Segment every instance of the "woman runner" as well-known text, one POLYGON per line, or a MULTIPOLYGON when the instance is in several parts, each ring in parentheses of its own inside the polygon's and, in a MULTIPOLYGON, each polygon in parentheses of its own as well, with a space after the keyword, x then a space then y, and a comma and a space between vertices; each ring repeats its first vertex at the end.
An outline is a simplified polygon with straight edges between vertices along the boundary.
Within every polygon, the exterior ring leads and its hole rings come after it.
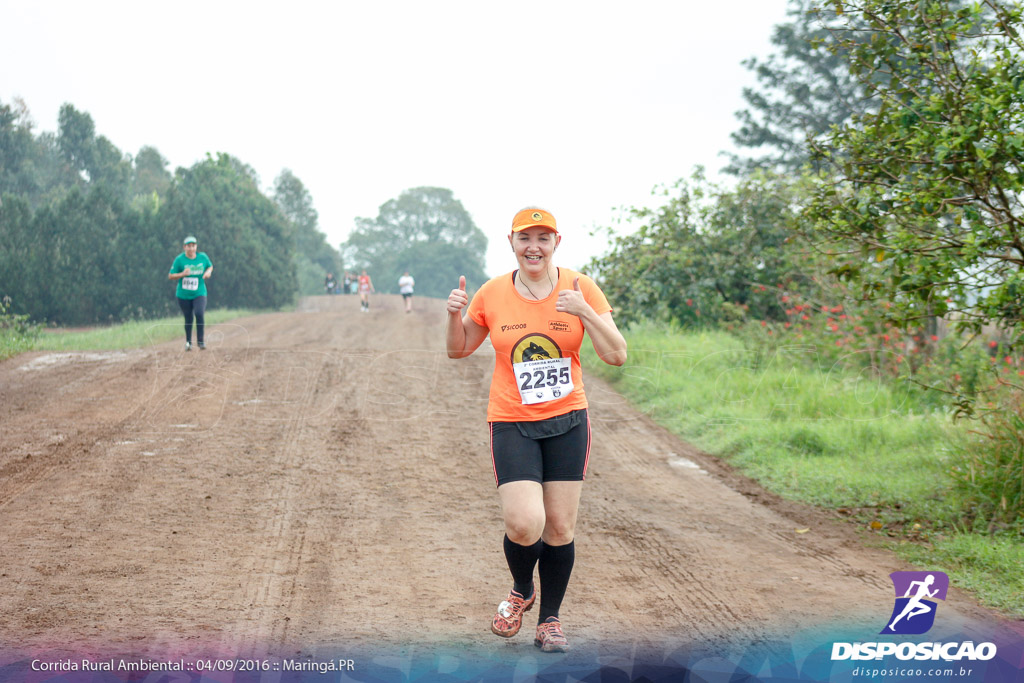
POLYGON ((176 297, 180 308, 184 316, 184 324, 186 340, 184 351, 191 351, 192 324, 194 315, 196 325, 196 339, 200 350, 205 350, 204 332, 207 297, 206 281, 212 276, 213 265, 205 252, 197 252, 197 241, 195 237, 189 236, 184 239, 184 252, 176 257, 169 272, 168 280, 177 280, 176 297))
POLYGON ((534 643, 545 652, 566 652, 569 648, 558 614, 573 567, 575 555, 574 534, 578 506, 589 458, 591 433, 579 356, 584 332, 588 333, 600 359, 617 367, 626 361, 626 342, 615 325, 607 299, 592 278, 554 264, 553 256, 561 240, 553 215, 542 209, 532 207, 516 212, 508 238, 519 268, 485 283, 469 303, 464 275, 448 297, 446 340, 449 358, 467 358, 490 335, 496 358, 489 395, 488 412, 492 462, 504 519, 504 552, 514 585, 505 600, 500 603, 490 628, 497 636, 512 637, 520 630, 524 613, 533 607, 540 591, 538 623, 534 643), (539 588, 532 581, 535 565, 539 574, 539 588))

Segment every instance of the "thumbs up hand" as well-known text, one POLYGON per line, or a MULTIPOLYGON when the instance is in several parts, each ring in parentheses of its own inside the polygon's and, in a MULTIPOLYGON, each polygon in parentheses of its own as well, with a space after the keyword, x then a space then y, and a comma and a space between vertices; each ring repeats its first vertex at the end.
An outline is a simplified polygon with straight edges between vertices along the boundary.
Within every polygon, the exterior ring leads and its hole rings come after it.
POLYGON ((569 313, 573 315, 580 316, 588 309, 590 308, 583 295, 579 282, 580 278, 575 277, 572 290, 560 290, 556 304, 556 311, 569 313))
POLYGON ((460 314, 462 310, 468 303, 468 296, 465 290, 466 284, 466 280, 465 276, 460 276, 458 288, 451 291, 447 301, 447 310, 449 314, 460 314))

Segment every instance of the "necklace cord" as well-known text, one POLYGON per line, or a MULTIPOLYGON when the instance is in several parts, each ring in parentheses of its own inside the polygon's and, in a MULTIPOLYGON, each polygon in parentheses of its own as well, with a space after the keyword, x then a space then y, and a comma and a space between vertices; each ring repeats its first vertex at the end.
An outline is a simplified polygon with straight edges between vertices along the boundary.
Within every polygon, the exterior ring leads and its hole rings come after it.
MULTIPOLYGON (((529 287, 517 272, 519 282, 524 285, 528 291, 537 301, 541 300, 529 287)), ((550 277, 549 271, 547 274, 549 282, 549 285, 553 291, 553 283, 550 277)), ((548 295, 550 297, 550 291, 548 295)))

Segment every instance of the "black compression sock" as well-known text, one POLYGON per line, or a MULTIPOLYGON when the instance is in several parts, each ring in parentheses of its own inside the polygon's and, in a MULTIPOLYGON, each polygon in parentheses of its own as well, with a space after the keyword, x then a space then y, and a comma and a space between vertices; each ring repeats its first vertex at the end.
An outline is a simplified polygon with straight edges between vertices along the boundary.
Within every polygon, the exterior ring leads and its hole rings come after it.
POLYGON ((575 556, 575 547, 573 541, 565 545, 559 546, 544 545, 539 557, 538 568, 541 586, 543 590, 539 612, 538 624, 553 616, 557 617, 573 568, 575 556))
POLYGON ((505 554, 514 582, 513 589, 527 599, 533 594, 533 573, 543 546, 543 542, 539 540, 534 544, 527 546, 520 545, 511 541, 506 534, 503 541, 505 554))

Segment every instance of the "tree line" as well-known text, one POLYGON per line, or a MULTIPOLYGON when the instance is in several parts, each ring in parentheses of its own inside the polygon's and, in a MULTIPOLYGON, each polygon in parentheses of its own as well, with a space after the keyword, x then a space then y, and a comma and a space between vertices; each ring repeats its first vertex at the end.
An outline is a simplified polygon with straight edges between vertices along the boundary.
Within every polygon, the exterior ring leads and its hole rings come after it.
POLYGON ((300 278, 341 268, 340 255, 318 230, 309 192, 288 169, 275 180, 273 197, 261 192, 256 171, 237 158, 226 154, 209 155, 189 168, 168 171, 168 163, 154 147, 143 147, 135 157, 121 152, 104 136, 96 134, 92 117, 67 103, 60 108, 58 133, 35 133, 28 109, 24 103, 0 104, 0 291, 14 313, 29 314, 35 320, 68 325, 93 324, 173 314, 173 289, 165 275, 185 236, 195 235, 217 264, 216 306, 246 308, 276 308, 290 303, 300 289, 300 278))
POLYGON ((81 325, 169 315, 176 311, 166 272, 186 235, 195 235, 217 265, 213 305, 234 308, 274 309, 291 303, 297 295, 324 294, 325 275, 368 269, 381 292, 397 291, 397 279, 406 268, 415 271, 418 294, 444 297, 457 274, 466 273, 483 282, 486 239, 450 189, 431 187, 412 188, 382 205, 377 218, 359 218, 347 242, 338 250, 327 243, 309 190, 288 168, 282 171, 266 194, 254 169, 229 154, 210 155, 190 167, 168 171, 168 163, 155 147, 145 146, 134 156, 124 153, 97 131, 90 115, 67 103, 60 108, 57 133, 37 133, 25 102, 0 103, 0 296, 9 312, 56 324, 81 325))

